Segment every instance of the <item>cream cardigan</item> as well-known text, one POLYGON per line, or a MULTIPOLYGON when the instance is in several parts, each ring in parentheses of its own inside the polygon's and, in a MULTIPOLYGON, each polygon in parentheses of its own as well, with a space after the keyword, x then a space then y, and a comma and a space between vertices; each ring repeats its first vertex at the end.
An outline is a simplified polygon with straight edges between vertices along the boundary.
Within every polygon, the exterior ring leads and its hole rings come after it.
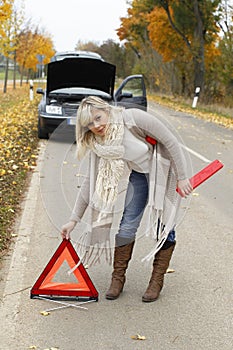
MULTIPOLYGON (((148 144, 149 150, 153 155, 150 162, 149 200, 147 213, 148 217, 148 229, 146 234, 154 238, 156 243, 152 250, 145 259, 149 260, 159 250, 166 239, 169 232, 175 225, 181 197, 177 194, 176 190, 177 180, 181 180, 187 178, 186 167, 186 163, 183 151, 177 139, 167 127, 160 121, 152 115, 139 109, 127 109, 123 111, 123 120, 125 125, 135 137, 148 144), (165 225, 164 229, 157 236, 157 223, 159 217, 165 225), (146 135, 156 139, 157 143, 155 147, 146 142, 146 135)), ((93 261, 93 263, 99 260, 101 254, 108 248, 114 248, 114 239, 117 232, 117 226, 112 229, 113 218, 109 217, 99 224, 96 221, 96 215, 90 205, 92 196, 94 191, 99 159, 94 152, 89 151, 85 158, 84 163, 87 164, 86 169, 85 179, 77 196, 70 220, 80 223, 78 238, 76 240, 79 249, 83 250, 82 255, 89 255, 85 262, 90 262, 90 258, 93 254, 93 249, 97 248, 98 252, 93 261)), ((127 187, 129 173, 129 169, 119 186, 119 193, 125 192, 127 187)), ((111 263, 111 256, 106 259, 111 263)))

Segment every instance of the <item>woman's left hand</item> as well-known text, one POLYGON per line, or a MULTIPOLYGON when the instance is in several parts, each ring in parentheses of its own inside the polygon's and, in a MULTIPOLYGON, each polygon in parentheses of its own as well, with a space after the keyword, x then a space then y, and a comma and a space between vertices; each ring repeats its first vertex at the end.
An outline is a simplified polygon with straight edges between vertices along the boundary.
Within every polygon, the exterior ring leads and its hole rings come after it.
POLYGON ((185 197, 190 194, 193 190, 193 188, 191 184, 189 179, 185 179, 183 180, 178 180, 177 185, 177 186, 182 197, 185 197))

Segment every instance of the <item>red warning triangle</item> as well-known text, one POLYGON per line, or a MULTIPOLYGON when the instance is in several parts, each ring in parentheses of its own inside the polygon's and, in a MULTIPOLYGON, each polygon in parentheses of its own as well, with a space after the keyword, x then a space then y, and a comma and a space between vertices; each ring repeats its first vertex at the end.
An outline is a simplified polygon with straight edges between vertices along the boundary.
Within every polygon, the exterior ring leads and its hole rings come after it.
POLYGON ((87 298, 98 301, 98 293, 82 263, 75 269, 73 273, 73 277, 75 277, 75 282, 70 283, 66 283, 58 282, 54 281, 54 277, 64 262, 67 262, 70 268, 71 269, 78 264, 80 260, 73 246, 69 240, 64 239, 59 246, 31 290, 31 298, 38 296, 44 295, 66 297, 66 296, 80 298, 87 298))

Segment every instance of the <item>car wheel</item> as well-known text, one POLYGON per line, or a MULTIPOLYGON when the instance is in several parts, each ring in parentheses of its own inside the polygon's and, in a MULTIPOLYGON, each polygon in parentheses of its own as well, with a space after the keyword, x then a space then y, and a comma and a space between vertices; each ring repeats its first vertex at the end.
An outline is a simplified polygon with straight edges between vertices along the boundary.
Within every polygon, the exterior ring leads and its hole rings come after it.
POLYGON ((45 129, 40 126, 40 122, 38 122, 38 138, 41 139, 49 139, 49 134, 45 129))

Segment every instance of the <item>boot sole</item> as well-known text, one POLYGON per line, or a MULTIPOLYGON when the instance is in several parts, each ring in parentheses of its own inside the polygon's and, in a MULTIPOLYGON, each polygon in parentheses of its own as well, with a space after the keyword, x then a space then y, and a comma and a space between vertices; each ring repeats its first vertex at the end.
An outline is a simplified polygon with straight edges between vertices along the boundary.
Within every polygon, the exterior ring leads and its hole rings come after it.
POLYGON ((157 297, 153 299, 147 299, 142 297, 142 302, 148 303, 156 301, 158 298, 159 297, 157 297))
POLYGON ((120 295, 116 296, 107 296, 106 294, 105 298, 108 300, 114 300, 118 298, 119 296, 120 295))

